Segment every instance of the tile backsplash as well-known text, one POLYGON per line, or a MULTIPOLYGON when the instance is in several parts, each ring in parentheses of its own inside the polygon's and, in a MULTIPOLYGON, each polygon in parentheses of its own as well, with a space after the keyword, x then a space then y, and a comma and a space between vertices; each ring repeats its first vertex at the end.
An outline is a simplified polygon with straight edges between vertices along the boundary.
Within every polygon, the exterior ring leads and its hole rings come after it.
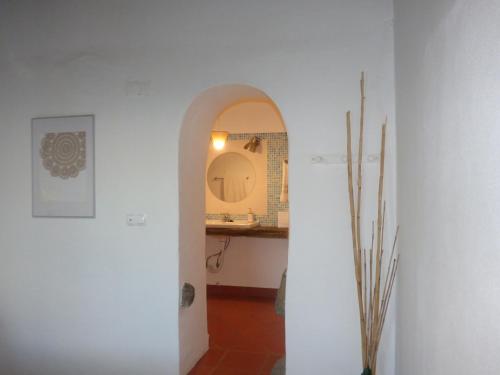
MULTIPOLYGON (((267 195, 267 215, 255 215, 263 226, 278 226, 278 211, 288 211, 288 203, 281 203, 280 198, 282 179, 282 165, 284 160, 288 158, 288 142, 287 133, 284 132, 280 133, 250 133, 230 134, 227 141, 236 140, 249 140, 255 136, 267 141, 267 195)), ((207 219, 220 219, 223 217, 219 214, 213 213, 207 213, 207 219)), ((239 215, 232 215, 234 219, 246 220, 247 214, 246 212, 239 215)))

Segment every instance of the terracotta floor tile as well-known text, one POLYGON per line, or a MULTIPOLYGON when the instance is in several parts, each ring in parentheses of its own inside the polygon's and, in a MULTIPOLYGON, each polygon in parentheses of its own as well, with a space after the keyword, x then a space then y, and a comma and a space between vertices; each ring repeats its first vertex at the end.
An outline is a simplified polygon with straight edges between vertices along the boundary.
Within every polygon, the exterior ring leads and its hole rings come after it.
POLYGON ((274 355, 272 354, 267 356, 264 366, 261 371, 261 375, 270 375, 271 372, 274 366, 278 360, 282 358, 282 356, 280 355, 274 355))
POLYGON ((203 357, 198 361, 197 365, 202 366, 209 366, 214 367, 218 365, 225 352, 224 351, 224 350, 217 347, 211 347, 203 357))
POLYGON ((187 374, 190 375, 212 375, 215 369, 215 367, 211 366, 201 366, 197 365, 187 374))
POLYGON ((267 358, 267 354, 263 353, 254 353, 243 351, 228 351, 221 361, 217 369, 229 369, 250 371, 259 372, 264 366, 267 358))
POLYGON ((285 354, 285 331, 284 318, 277 315, 274 310, 274 301, 267 299, 210 297, 208 301, 208 329, 210 337, 210 349, 188 375, 269 375, 276 361, 285 354))
POLYGON ((212 375, 260 375, 260 371, 248 371, 244 370, 219 368, 215 370, 215 371, 212 375))

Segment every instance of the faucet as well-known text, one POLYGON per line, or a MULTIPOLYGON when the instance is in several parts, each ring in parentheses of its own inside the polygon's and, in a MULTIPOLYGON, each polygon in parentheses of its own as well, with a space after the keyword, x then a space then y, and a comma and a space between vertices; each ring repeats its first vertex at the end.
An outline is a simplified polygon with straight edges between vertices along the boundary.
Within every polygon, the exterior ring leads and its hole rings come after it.
POLYGON ((222 213, 223 219, 222 218, 223 222, 233 222, 229 213, 222 213))

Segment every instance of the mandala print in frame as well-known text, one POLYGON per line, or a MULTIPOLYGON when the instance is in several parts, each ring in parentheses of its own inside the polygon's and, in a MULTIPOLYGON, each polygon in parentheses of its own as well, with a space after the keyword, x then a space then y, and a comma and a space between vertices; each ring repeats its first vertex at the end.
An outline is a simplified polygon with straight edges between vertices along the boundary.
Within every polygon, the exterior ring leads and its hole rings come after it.
POLYGON ((55 177, 59 177, 65 180, 71 177, 74 178, 78 176, 81 171, 85 169, 86 165, 86 133, 82 131, 78 132, 73 132, 47 133, 43 138, 41 142, 40 155, 42 159, 44 168, 50 172, 51 176, 55 177))

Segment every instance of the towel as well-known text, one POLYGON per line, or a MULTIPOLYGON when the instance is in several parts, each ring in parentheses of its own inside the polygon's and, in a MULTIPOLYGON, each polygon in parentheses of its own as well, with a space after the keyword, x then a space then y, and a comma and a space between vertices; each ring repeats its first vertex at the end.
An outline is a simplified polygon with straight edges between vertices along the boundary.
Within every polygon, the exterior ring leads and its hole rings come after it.
POLYGON ((236 202, 240 201, 245 198, 246 194, 244 180, 237 178, 226 178, 224 186, 224 201, 229 202, 236 202))
POLYGON ((246 180, 243 174, 240 171, 239 175, 234 173, 229 173, 225 175, 224 182, 224 201, 229 202, 238 202, 242 200, 247 196, 246 187, 246 180))
POLYGON ((282 184, 280 198, 280 202, 283 203, 288 203, 288 160, 284 160, 282 164, 282 184))

